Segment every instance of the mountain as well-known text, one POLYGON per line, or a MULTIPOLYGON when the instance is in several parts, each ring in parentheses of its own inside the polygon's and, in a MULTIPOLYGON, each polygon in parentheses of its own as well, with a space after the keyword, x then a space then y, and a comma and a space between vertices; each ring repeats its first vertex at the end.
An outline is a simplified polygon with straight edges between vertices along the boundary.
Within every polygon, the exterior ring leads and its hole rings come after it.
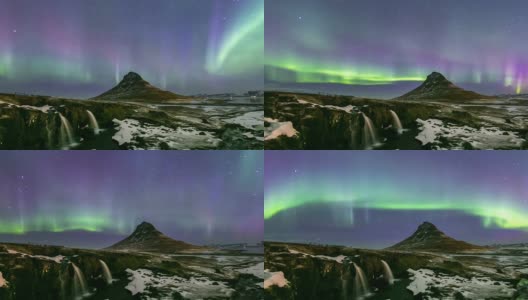
POLYGON ((455 85, 444 77, 441 73, 434 72, 427 76, 426 80, 417 88, 399 97, 395 98, 397 100, 438 100, 461 100, 484 99, 491 98, 491 97, 483 95, 470 91, 465 90, 455 85))
POLYGON ((121 82, 116 86, 108 91, 94 98, 96 100, 125 100, 132 101, 153 102, 157 102, 169 100, 180 100, 189 98, 189 97, 180 95, 167 91, 162 90, 152 85, 146 81, 138 74, 133 72, 130 72, 125 75, 121 82))
POLYGON ((151 224, 146 222, 143 222, 137 226, 135 230, 131 235, 119 242, 105 249, 114 250, 139 251, 148 252, 169 253, 192 250, 206 250, 209 248, 189 244, 182 241, 175 240, 165 235, 159 231, 151 224))
POLYGON ((436 252, 443 252, 486 249, 485 247, 474 245, 461 241, 456 240, 448 236, 431 223, 427 222, 423 222, 411 236, 401 242, 389 247, 390 250, 416 250, 436 252))

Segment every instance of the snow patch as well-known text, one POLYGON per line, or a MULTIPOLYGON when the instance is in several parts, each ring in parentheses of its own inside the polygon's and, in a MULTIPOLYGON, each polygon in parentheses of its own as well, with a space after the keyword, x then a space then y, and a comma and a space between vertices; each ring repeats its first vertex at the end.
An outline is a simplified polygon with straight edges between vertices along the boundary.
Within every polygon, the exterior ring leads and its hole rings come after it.
POLYGON ((269 272, 269 270, 265 270, 266 275, 266 279, 264 281, 263 285, 265 289, 269 288, 273 286, 283 287, 289 284, 288 280, 284 277, 284 273, 282 271, 274 272, 269 272))
POLYGON ((279 122, 278 120, 269 118, 265 118, 264 121, 271 124, 265 128, 264 136, 264 140, 269 140, 277 138, 280 136, 284 135, 288 137, 292 137, 298 134, 297 130, 293 126, 292 122, 289 121, 285 122, 279 122))
POLYGON ((3 275, 1 271, 0 273, 0 287, 5 287, 3 286, 7 287, 8 286, 8 282, 3 278, 3 275))

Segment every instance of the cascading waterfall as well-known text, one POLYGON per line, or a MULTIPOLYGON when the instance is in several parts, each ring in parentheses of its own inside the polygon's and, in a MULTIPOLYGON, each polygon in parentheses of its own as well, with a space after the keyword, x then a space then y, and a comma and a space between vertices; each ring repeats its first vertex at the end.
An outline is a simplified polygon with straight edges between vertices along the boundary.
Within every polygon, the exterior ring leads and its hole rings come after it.
POLYGON ((361 299, 365 296, 369 294, 368 281, 367 283, 366 277, 362 269, 355 263, 353 263, 356 272, 354 284, 355 289, 356 299, 361 299))
POLYGON ((384 272, 384 277, 391 286, 394 282, 394 277, 391 269, 387 262, 383 260, 381 260, 382 266, 383 264, 384 272))
POLYGON ((400 120, 397 114, 393 110, 389 110, 393 120, 393 128, 398 132, 396 133, 400 134, 403 132, 403 128, 400 120))
POLYGON ((103 270, 103 274, 106 281, 109 285, 112 283, 113 279, 109 268, 106 263, 102 260, 99 260, 99 261, 101 265, 103 270))
POLYGON ((75 299, 81 299, 86 295, 88 294, 87 285, 87 283, 81 270, 73 263, 72 264, 74 271, 74 289, 75 299))
POLYGON ((94 115, 90 110, 86 110, 87 114, 88 114, 89 118, 90 125, 94 131, 94 132, 96 135, 99 134, 100 130, 99 125, 97 121, 97 120, 94 115))
POLYGON ((370 148, 378 143, 376 135, 373 124, 370 118, 363 113, 361 113, 364 119, 363 137, 364 145, 366 149, 370 148))
POLYGON ((60 113, 59 114, 61 121, 61 129, 60 127, 61 135, 61 141, 63 148, 67 148, 75 143, 73 135, 73 131, 71 126, 68 120, 60 113))

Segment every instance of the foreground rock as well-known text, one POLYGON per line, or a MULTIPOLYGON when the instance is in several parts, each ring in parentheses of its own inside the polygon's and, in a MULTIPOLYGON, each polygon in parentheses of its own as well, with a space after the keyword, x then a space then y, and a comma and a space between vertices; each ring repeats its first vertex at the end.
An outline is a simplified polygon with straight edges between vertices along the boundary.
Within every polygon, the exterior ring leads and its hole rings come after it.
POLYGON ((7 94, 0 94, 0 149, 30 149, 34 150, 55 149, 103 149, 107 150, 150 149, 263 149, 263 116, 262 105, 239 105, 229 104, 225 100, 211 101, 196 99, 192 102, 175 105, 118 101, 60 99, 43 96, 30 96, 7 94))
POLYGON ((55 246, 16 244, 0 244, 0 300, 80 299, 263 299, 263 255, 238 254, 212 251, 206 255, 183 253, 150 253, 130 251, 126 252, 115 251, 74 249, 55 246))
POLYGON ((485 252, 433 252, 358 249, 341 246, 315 245, 272 242, 266 242, 265 247, 265 264, 267 277, 265 281, 265 299, 429 299, 523 299, 527 296, 528 266, 527 249, 512 249, 505 247, 496 247, 485 252))
POLYGON ((276 92, 265 92, 265 149, 373 149, 387 150, 398 149, 434 150, 451 149, 501 149, 508 150, 528 148, 528 104, 526 100, 516 98, 440 100, 384 100, 357 98, 356 97, 276 92))

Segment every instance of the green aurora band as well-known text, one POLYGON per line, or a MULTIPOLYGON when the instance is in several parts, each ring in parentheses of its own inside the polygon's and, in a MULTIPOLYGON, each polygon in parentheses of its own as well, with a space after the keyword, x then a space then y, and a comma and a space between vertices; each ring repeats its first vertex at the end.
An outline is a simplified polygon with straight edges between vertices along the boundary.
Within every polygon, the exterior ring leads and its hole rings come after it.
POLYGON ((498 227, 506 229, 516 229, 528 231, 528 211, 519 205, 515 205, 506 195, 487 195, 483 193, 479 195, 472 195, 468 193, 457 195, 447 192, 441 194, 424 196, 423 190, 417 187, 408 187, 398 186, 394 183, 388 182, 378 183, 375 187, 367 185, 350 183, 344 186, 330 180, 323 181, 319 180, 299 180, 288 184, 285 184, 270 191, 265 190, 265 201, 264 218, 268 220, 283 211, 300 207, 309 204, 321 203, 350 205, 355 208, 363 208, 389 210, 440 211, 458 211, 475 216, 481 217, 483 227, 498 227), (479 199, 473 202, 472 199, 479 199))

